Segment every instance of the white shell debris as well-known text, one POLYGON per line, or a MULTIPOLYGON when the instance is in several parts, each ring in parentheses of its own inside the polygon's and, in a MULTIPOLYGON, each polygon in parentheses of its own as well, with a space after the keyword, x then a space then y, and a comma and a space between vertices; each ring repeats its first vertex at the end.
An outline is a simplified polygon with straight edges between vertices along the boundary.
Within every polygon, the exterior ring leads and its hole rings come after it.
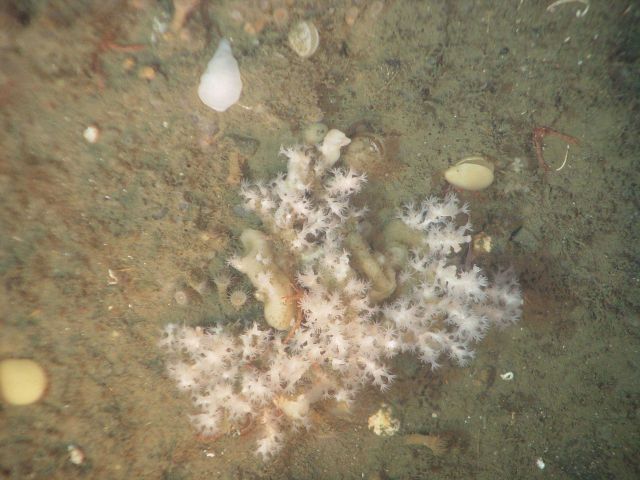
POLYGON ((510 371, 500 375, 501 379, 505 381, 512 381, 514 378, 514 373, 510 371))
POLYGON ((84 130, 83 135, 86 141, 92 144, 96 143, 99 137, 99 132, 100 134, 98 127, 94 125, 90 125, 84 130))
POLYGON ((546 466, 546 465, 542 458, 540 457, 536 459, 536 465, 538 469, 543 470, 546 466))
POLYGON ((67 446, 68 453, 70 462, 75 465, 80 465, 84 462, 85 456, 84 451, 75 445, 71 444, 67 446))
POLYGON ((585 16, 589 10, 590 6, 590 2, 587 0, 558 0, 547 6, 546 10, 551 13, 554 13, 557 7, 564 4, 573 3, 580 3, 586 6, 583 10, 576 10, 576 18, 580 18, 585 16))
POLYGON ((491 185, 494 179, 494 164, 482 157, 474 156, 463 159, 445 171, 444 175, 446 180, 455 187, 465 190, 474 191, 482 190, 491 185))
POLYGON ((288 38, 290 46, 300 57, 307 58, 314 54, 319 45, 319 34, 317 29, 313 23, 309 21, 302 21, 293 26, 289 33, 288 38))
POLYGON ((233 105, 239 100, 242 89, 242 82, 239 69, 238 64, 232 53, 230 44, 227 39, 222 39, 218 47, 211 60, 210 60, 204 73, 201 77, 198 89, 198 95, 202 102, 216 111, 223 112, 233 105))
POLYGON ((391 408, 383 402, 380 409, 368 419, 368 428, 374 432, 377 436, 392 436, 400 429, 400 421, 392 416, 391 408))

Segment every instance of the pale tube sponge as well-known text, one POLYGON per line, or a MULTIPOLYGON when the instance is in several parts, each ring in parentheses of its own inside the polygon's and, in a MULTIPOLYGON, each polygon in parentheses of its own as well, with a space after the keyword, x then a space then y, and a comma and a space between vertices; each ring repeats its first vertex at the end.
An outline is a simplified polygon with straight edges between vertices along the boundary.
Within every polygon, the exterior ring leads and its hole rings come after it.
POLYGON ((383 251, 391 264, 396 270, 400 270, 408 262, 410 250, 424 249, 428 250, 423 233, 412 229, 399 219, 394 219, 387 224, 383 231, 383 251))
POLYGON ((342 132, 336 129, 331 129, 326 135, 322 143, 318 147, 321 154, 321 157, 315 167, 316 175, 321 176, 339 160, 341 152, 341 148, 350 144, 351 140, 342 132))
POLYGON ((396 288, 396 273, 391 265, 384 265, 375 258, 369 246, 359 233, 353 232, 346 237, 346 243, 352 255, 352 266, 367 279, 371 282, 371 289, 369 293, 369 297, 372 302, 379 302, 387 298, 392 295, 396 288))
POLYGON ((246 254, 242 257, 234 257, 229 262, 231 266, 247 276, 256 290, 256 298, 264 304, 264 316, 267 323, 272 327, 278 330, 288 330, 295 320, 296 314, 295 292, 287 276, 275 262, 272 250, 266 235, 259 231, 251 229, 247 229, 242 232, 240 239, 246 254))

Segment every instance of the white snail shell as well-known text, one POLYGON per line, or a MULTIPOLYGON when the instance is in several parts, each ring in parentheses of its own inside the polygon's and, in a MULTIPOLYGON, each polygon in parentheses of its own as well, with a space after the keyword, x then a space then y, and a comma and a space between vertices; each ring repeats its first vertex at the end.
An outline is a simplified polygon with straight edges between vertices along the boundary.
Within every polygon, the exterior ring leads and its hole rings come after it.
POLYGON ((216 51, 208 64, 205 72, 201 77, 198 89, 198 94, 202 102, 216 111, 223 112, 238 101, 242 90, 242 82, 239 69, 238 64, 232 53, 230 44, 226 39, 222 39, 216 51))

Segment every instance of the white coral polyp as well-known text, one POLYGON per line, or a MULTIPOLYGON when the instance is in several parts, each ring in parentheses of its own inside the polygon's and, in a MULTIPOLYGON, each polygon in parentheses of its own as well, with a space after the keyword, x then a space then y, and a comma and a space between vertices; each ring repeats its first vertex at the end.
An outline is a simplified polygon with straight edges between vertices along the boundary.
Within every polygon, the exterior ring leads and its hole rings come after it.
MULTIPOLYGON (((243 183, 240 190, 246 208, 258 214, 278 252, 286 252, 285 258, 264 258, 265 271, 259 279, 263 296, 269 296, 269 261, 277 262, 279 270, 288 272, 297 297, 280 300, 297 303, 297 326, 294 331, 276 331, 259 319, 243 332, 228 326, 209 330, 176 325, 166 326, 160 345, 169 352, 168 370, 180 389, 190 392, 198 412, 191 416, 194 426, 205 435, 237 431, 254 424, 257 438, 257 453, 266 459, 277 453, 284 445, 286 432, 311 425, 308 413, 314 403, 329 398, 351 405, 364 385, 373 385, 385 391, 394 379, 388 360, 401 352, 410 352, 435 370, 447 359, 464 367, 474 358, 473 346, 492 325, 503 327, 520 319, 522 298, 518 284, 511 270, 497 273, 492 284, 479 267, 464 268, 458 254, 470 241, 467 204, 461 205, 453 194, 441 200, 434 197, 403 207, 397 216, 411 232, 421 237, 420 245, 394 245, 395 253, 405 248, 404 263, 394 271, 385 263, 390 254, 384 251, 350 252, 345 237, 359 233, 366 208, 355 209, 350 198, 362 189, 367 177, 350 169, 331 167, 326 156, 311 147, 282 148, 281 153, 288 158, 288 172, 266 183, 243 183), (381 278, 375 275, 395 275, 397 292, 376 303, 370 299, 372 289, 381 278)), ((242 269, 240 257, 230 258, 229 265, 242 269)))

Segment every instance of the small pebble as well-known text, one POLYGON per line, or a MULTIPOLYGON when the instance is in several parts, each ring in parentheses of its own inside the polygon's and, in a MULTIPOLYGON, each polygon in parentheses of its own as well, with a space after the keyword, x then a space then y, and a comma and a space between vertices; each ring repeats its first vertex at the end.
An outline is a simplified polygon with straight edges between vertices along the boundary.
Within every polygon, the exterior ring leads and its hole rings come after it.
POLYGON ((133 57, 128 57, 123 60, 122 65, 123 70, 128 72, 131 71, 136 64, 136 59, 133 57))
POLYGON ((278 7, 273 12, 273 19, 275 24, 279 27, 286 26, 289 20, 289 14, 287 9, 283 7, 278 7))
POLYGON ((355 23, 359 14, 359 9, 355 6, 351 6, 347 11, 345 15, 345 22, 348 26, 352 27, 355 23))
POLYGON ((178 290, 180 291, 175 292, 174 297, 175 302, 179 305, 183 306, 188 304, 188 296, 186 292, 182 290, 178 290))
POLYGON ((143 79, 150 81, 154 79, 156 75, 156 70, 151 66, 145 66, 140 69, 138 73, 138 78, 143 79))
POLYGON ((90 125, 84 130, 83 135, 86 141, 92 144, 96 143, 98 141, 100 132, 97 126, 94 125, 90 125))
POLYGON ((157 210, 151 215, 154 220, 159 220, 165 217, 169 211, 168 207, 164 206, 157 210))

